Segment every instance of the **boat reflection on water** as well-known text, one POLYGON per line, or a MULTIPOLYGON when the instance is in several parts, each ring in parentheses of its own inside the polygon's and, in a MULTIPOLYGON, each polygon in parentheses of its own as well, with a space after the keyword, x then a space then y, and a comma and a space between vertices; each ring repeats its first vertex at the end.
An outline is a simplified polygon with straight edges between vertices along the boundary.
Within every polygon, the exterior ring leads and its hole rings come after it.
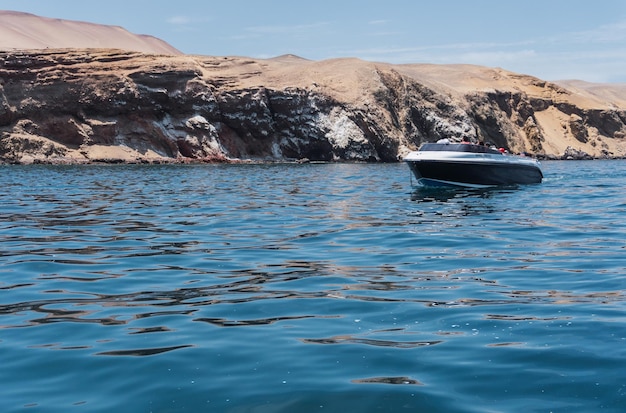
POLYGON ((477 188, 451 187, 453 186, 443 187, 436 187, 417 185, 412 188, 410 199, 417 202, 446 202, 468 198, 479 199, 489 199, 504 194, 512 193, 520 189, 518 185, 499 186, 495 187, 477 188))
POLYGON ((409 199, 419 205, 420 215, 433 215, 453 218, 462 217, 488 215, 510 211, 514 203, 510 200, 519 198, 521 190, 526 195, 528 187, 518 185, 496 186, 483 188, 445 187, 434 187, 417 185, 413 187, 409 199))
POLYGON ((473 197, 477 197, 481 198, 490 197, 491 189, 471 189, 448 187, 440 187, 416 186, 411 193, 411 201, 424 202, 447 202, 454 199, 473 197))

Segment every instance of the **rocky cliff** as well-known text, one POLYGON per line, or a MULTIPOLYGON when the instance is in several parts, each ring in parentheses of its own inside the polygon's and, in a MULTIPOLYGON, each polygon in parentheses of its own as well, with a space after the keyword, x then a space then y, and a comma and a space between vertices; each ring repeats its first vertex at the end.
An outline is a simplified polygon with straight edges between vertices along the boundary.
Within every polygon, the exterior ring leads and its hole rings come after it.
POLYGON ((171 162, 251 160, 275 161, 308 159, 314 161, 396 161, 423 142, 445 137, 457 141, 463 136, 500 145, 514 152, 527 152, 546 157, 623 157, 626 153, 626 105, 619 90, 609 88, 611 93, 579 84, 556 84, 502 70, 474 66, 394 65, 350 59, 310 61, 293 56, 266 59, 149 54, 111 49, 49 49, 0 52, 0 163, 171 162))

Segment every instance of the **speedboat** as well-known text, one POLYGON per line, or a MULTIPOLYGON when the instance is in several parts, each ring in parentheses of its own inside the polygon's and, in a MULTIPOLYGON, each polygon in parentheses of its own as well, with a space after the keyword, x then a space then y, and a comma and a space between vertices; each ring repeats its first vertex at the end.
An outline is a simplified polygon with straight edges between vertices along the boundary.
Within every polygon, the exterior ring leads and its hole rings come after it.
POLYGON ((543 175, 538 161, 528 156, 510 155, 486 146, 467 143, 425 143, 416 151, 410 152, 404 159, 417 179, 418 183, 424 186, 451 186, 477 188, 505 185, 542 183, 543 175))

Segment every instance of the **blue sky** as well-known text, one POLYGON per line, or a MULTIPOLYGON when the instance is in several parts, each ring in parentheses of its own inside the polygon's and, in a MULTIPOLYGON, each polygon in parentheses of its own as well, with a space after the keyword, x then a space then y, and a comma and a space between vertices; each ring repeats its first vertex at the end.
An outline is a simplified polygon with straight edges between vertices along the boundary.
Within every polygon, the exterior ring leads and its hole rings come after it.
POLYGON ((121 26, 134 33, 159 37, 185 53, 217 56, 234 55, 265 58, 289 53, 315 60, 342 57, 357 57, 365 60, 395 63, 465 63, 496 67, 539 77, 546 80, 579 79, 595 82, 626 82, 626 0, 526 0, 522 1, 494 0, 378 0, 314 0, 308 1, 286 0, 26 0, 0 0, 0 9, 23 11, 43 16, 121 26))

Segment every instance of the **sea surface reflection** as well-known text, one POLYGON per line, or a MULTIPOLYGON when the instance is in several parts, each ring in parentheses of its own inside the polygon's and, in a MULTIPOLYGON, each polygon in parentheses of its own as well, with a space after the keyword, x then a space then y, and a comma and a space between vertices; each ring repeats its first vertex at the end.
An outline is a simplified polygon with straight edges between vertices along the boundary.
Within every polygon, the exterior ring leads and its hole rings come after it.
POLYGON ((543 184, 483 190, 431 190, 413 187, 406 165, 332 164, 291 165, 117 166, 0 166, 2 185, 0 215, 0 355, 3 389, 1 411, 221 411, 228 412, 388 411, 471 412, 502 411, 624 411, 626 404, 626 281, 626 196, 620 187, 626 176, 626 161, 545 162, 543 184))

